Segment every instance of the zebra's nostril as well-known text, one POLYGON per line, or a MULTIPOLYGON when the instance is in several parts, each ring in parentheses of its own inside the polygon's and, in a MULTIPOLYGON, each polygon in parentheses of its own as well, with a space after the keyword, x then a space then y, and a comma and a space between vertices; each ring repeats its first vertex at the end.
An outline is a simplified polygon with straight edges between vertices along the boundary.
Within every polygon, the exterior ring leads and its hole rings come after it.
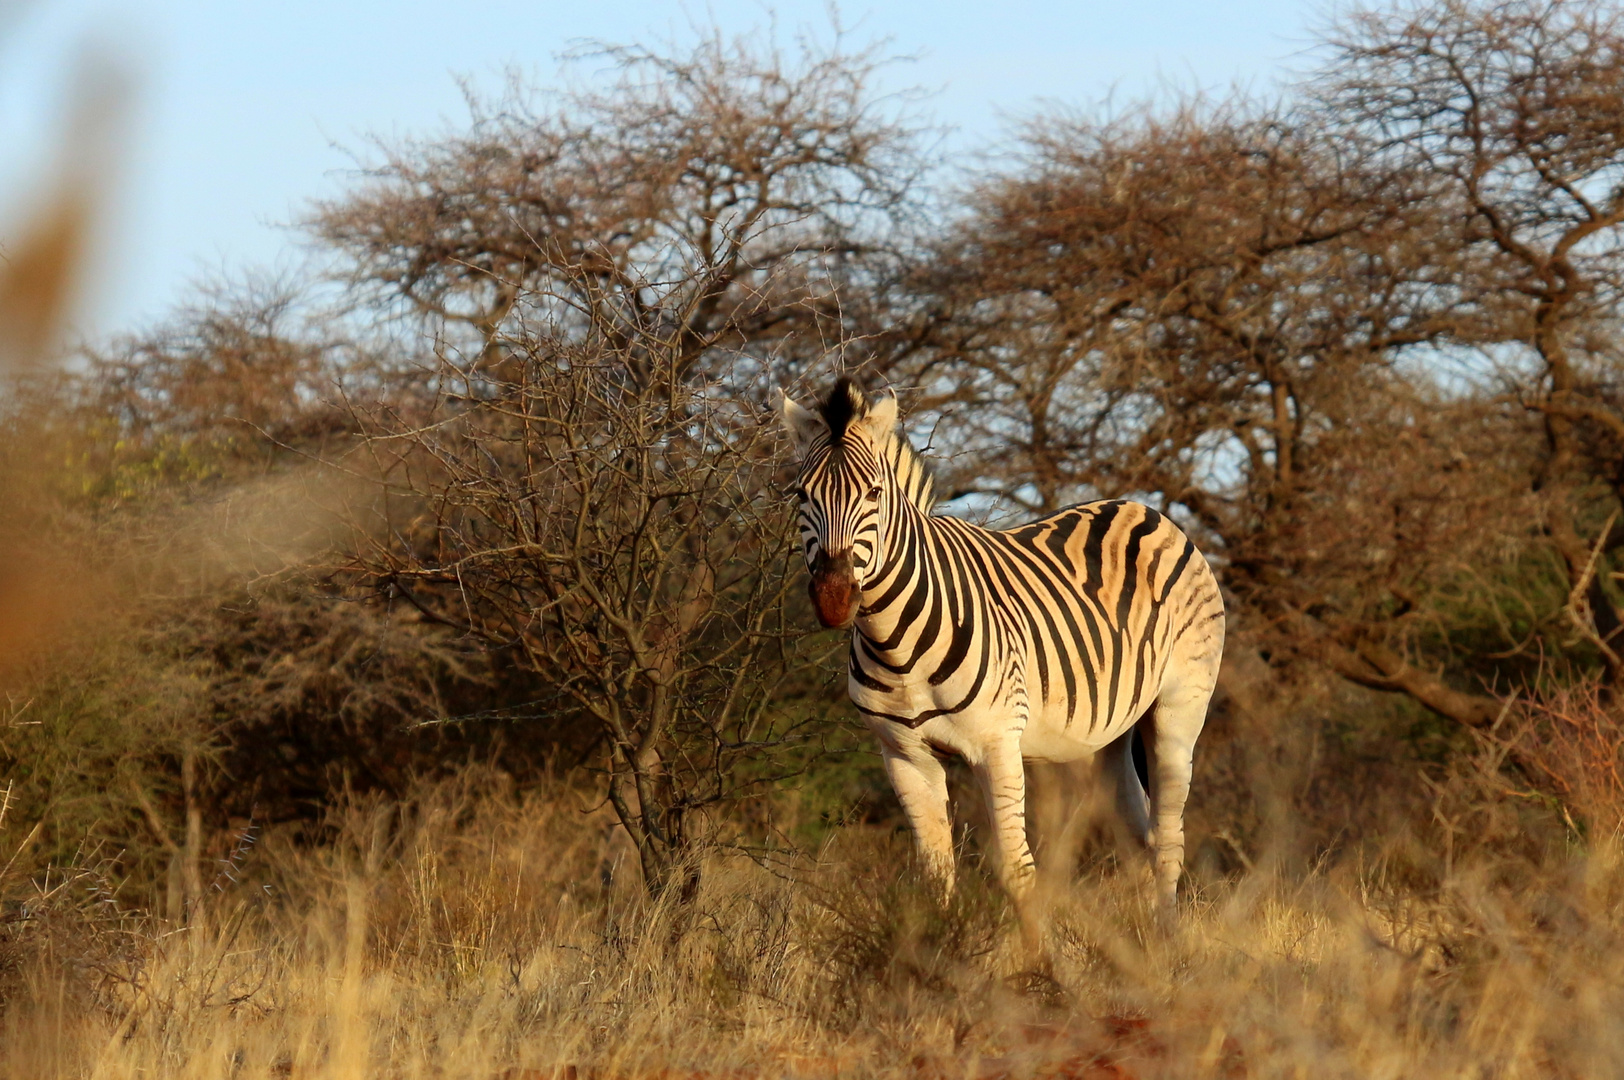
POLYGON ((828 549, 820 549, 812 561, 811 570, 814 576, 855 576, 852 554, 848 551, 832 555, 828 549))

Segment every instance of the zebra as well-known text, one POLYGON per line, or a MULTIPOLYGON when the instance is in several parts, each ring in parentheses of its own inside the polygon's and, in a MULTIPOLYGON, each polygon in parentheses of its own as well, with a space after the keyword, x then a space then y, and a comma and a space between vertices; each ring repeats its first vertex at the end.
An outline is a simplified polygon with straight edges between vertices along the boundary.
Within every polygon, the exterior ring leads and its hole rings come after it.
POLYGON ((1018 907, 1024 907, 1036 877, 1025 828, 1025 760, 1070 762, 1103 752, 1131 831, 1152 851, 1157 898, 1165 914, 1174 911, 1184 852, 1183 814, 1192 775, 1193 752, 1215 685, 1224 643, 1224 605, 1213 571, 1190 539, 1161 512, 1133 501, 1109 500, 1076 505, 1015 528, 997 530, 935 514, 932 475, 900 429, 895 395, 870 399, 854 381, 843 376, 816 410, 782 396, 782 419, 799 461, 795 496, 813 609, 823 627, 851 629, 847 691, 868 728, 878 737, 884 766, 916 838, 926 869, 946 895, 954 888, 955 868, 943 757, 957 754, 971 766, 989 810, 998 878, 1018 907), (1142 737, 1150 782, 1148 796, 1134 765, 1130 742, 1136 727, 1142 737))

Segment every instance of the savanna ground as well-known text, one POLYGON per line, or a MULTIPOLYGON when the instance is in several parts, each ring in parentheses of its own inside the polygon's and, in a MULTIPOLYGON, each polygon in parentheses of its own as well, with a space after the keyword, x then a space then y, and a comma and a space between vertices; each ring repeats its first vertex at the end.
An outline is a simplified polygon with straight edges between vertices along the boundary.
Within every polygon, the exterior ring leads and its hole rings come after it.
POLYGON ((1046 881, 1046 963, 1025 947, 1006 903, 973 860, 951 909, 940 909, 911 867, 911 841, 896 822, 841 824, 801 854, 708 852, 696 896, 647 895, 624 836, 592 787, 552 778, 518 789, 507 774, 477 766, 396 799, 353 799, 333 808, 324 844, 296 843, 273 832, 210 861, 206 898, 182 923, 123 901, 115 858, 54 870, 23 892, 12 882, 3 963, 7 1007, 0 1039, 7 1076, 751 1077, 756 1076, 1615 1076, 1624 988, 1624 865, 1615 842, 1579 842, 1506 783, 1493 745, 1468 755, 1462 770, 1441 775, 1420 760, 1350 783, 1371 747, 1313 748, 1334 735, 1327 725, 1271 742, 1261 731, 1220 731, 1203 752, 1191 836, 1200 837, 1176 926, 1157 921, 1144 860, 1120 851, 1106 828, 1080 830, 1076 879, 1046 881), (1357 802, 1365 840, 1313 836, 1311 821, 1339 798, 1357 802), (1237 802, 1259 812, 1250 826, 1232 813, 1237 802))
POLYGON ((75 149, 0 275, 0 1070, 8 1077, 758 1077, 1610 1076, 1624 1073, 1624 595, 1624 17, 1596 1, 1444 2, 1346 11, 1327 26, 1305 72, 1273 96, 1172 95, 1118 110, 1053 108, 1020 124, 997 155, 950 163, 909 96, 884 93, 890 55, 834 34, 605 48, 566 90, 473 101, 465 129, 375 149, 349 192, 305 216, 312 264, 290 280, 216 281, 158 326, 69 349, 58 338, 99 188, 94 122, 64 134, 75 149), (982 868, 973 797, 958 825, 966 872, 945 910, 922 887, 893 797, 843 697, 842 639, 810 630, 774 394, 813 395, 841 371, 900 393, 909 437, 937 463, 941 512, 1006 523, 1094 497, 1139 497, 1174 517, 1214 563, 1231 616, 1224 675, 1197 757, 1178 919, 1154 917, 1145 865, 1100 810, 1089 771, 1033 767, 1033 829, 1044 882, 1042 947, 1032 949, 982 868))

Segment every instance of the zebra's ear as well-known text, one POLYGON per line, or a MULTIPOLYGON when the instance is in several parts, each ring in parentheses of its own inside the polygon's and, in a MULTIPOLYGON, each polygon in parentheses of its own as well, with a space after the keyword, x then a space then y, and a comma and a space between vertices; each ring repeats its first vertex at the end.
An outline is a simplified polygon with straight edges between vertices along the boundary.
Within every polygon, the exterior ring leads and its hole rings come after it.
POLYGON ((893 436, 898 423, 899 413, 897 400, 894 394, 887 394, 870 400, 865 414, 858 421, 872 440, 877 443, 883 443, 893 436))
POLYGON ((781 401, 781 417, 786 430, 790 436, 797 454, 802 454, 819 436, 826 435, 828 431, 827 425, 819 413, 805 408, 793 401, 786 392, 780 389, 781 401))

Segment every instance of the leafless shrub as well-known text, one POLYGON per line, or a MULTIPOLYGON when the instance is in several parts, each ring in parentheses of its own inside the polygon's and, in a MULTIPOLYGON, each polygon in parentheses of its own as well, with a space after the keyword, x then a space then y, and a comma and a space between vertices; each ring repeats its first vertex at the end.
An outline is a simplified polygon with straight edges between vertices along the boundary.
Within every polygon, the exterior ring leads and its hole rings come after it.
POLYGON ((637 845, 649 888, 658 891, 688 858, 700 809, 743 791, 739 765, 753 761, 753 783, 771 782, 776 773, 763 756, 801 727, 781 697, 820 655, 806 650, 788 604, 797 584, 786 502, 773 492, 777 436, 744 401, 682 376, 680 345, 640 335, 626 340, 602 325, 582 344, 546 334, 506 342, 508 377, 465 378, 449 363, 438 371, 443 396, 430 424, 410 425, 383 411, 368 419, 369 445, 396 493, 359 565, 380 589, 403 597, 430 618, 504 653, 549 684, 552 716, 580 716, 600 733, 610 801, 637 845))
POLYGON ((78 408, 101 423, 115 425, 121 462, 92 460, 88 465, 148 463, 160 481, 163 458, 194 458, 194 467, 221 466, 245 457, 262 469, 277 452, 293 445, 306 450, 333 431, 340 414, 331 407, 337 359, 331 346, 312 333, 304 304, 287 282, 250 280, 241 284, 224 285, 148 333, 130 335, 89 351, 79 380, 78 408))
POLYGON ((1366 687, 1402 693, 1463 724, 1483 728, 1499 713, 1492 689, 1530 677, 1548 654, 1616 669, 1616 615, 1606 562, 1624 534, 1616 525, 1619 420, 1613 391, 1624 147, 1613 102, 1624 82, 1624 31, 1611 7, 1585 2, 1443 3, 1351 11, 1328 31, 1329 61, 1289 105, 1241 97, 1184 99, 1101 115, 1054 111, 1026 125, 1014 163, 967 186, 961 219, 937 239, 912 283, 922 301, 909 346, 886 359, 893 377, 914 384, 926 409, 953 409, 954 423, 934 430, 955 459, 952 481, 976 513, 1041 512, 1078 498, 1128 496, 1158 500, 1205 539, 1239 608, 1240 639, 1275 660, 1308 659, 1366 687))
POLYGON ((0 816, 0 840, 5 841, 4 862, 0 864, 0 1009, 39 988, 29 984, 41 968, 54 969, 78 997, 98 1008, 117 1009, 122 1005, 119 993, 129 971, 143 959, 140 938, 149 928, 150 920, 119 902, 118 853, 103 843, 86 842, 40 869, 29 848, 38 840, 38 821, 26 828, 9 827, 0 816))
POLYGON ((1536 790, 1556 798, 1571 816, 1583 822, 1590 836, 1600 842, 1615 842, 1624 829, 1624 717, 1609 691, 1593 677, 1568 686, 1556 686, 1507 702, 1510 724, 1500 739, 1536 790))

